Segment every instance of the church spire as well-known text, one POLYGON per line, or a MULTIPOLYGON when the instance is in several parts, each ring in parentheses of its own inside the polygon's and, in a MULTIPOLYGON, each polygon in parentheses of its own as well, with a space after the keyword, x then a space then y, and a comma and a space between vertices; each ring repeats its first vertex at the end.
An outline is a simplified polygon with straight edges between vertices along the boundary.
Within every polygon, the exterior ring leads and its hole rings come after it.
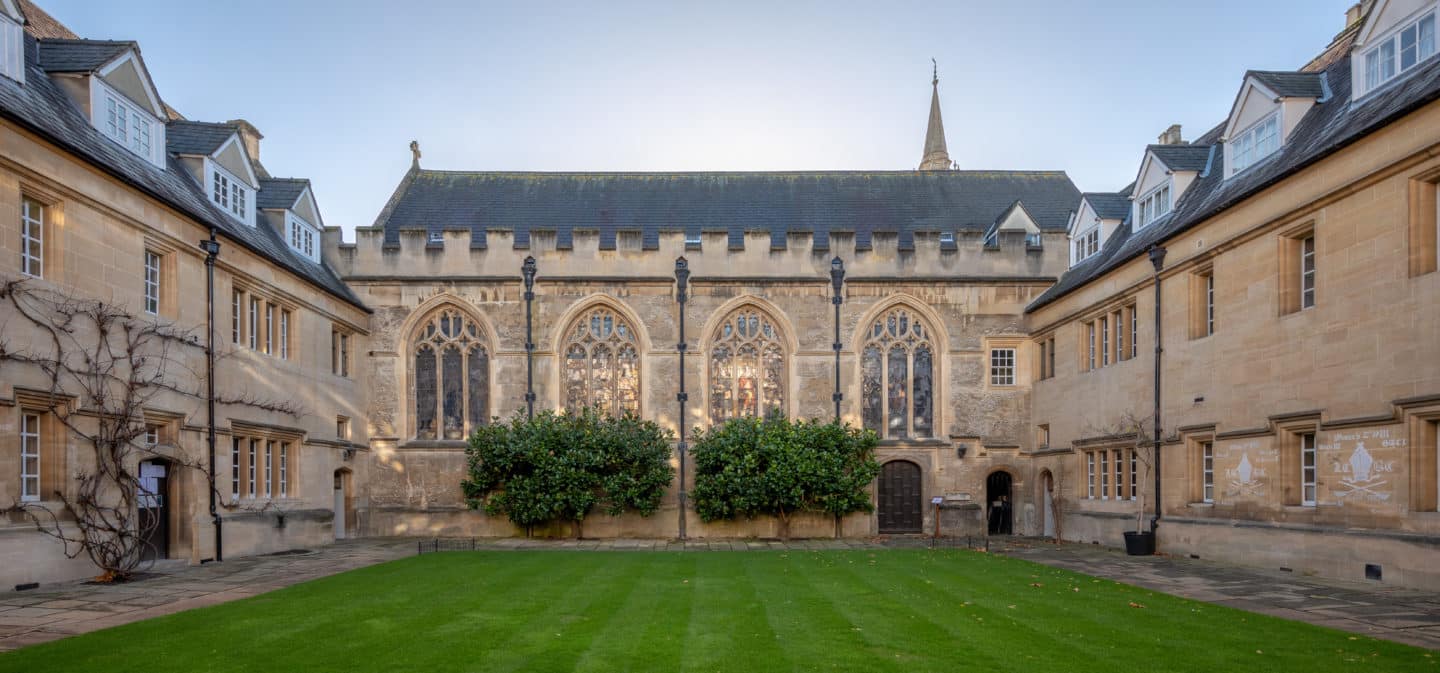
POLYGON ((938 65, 932 57, 932 98, 930 107, 929 118, 922 159, 919 170, 946 170, 951 168, 952 163, 948 155, 938 95, 938 65))

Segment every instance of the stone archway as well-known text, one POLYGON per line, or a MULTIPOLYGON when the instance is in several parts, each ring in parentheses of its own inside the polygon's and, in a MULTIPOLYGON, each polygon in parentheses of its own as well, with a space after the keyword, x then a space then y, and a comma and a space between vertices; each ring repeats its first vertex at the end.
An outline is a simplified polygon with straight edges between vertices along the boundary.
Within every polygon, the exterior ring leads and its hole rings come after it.
POLYGON ((989 533, 993 535, 1013 535, 1014 511, 1013 485, 1014 477, 1006 470, 997 470, 988 475, 986 482, 987 523, 989 533))

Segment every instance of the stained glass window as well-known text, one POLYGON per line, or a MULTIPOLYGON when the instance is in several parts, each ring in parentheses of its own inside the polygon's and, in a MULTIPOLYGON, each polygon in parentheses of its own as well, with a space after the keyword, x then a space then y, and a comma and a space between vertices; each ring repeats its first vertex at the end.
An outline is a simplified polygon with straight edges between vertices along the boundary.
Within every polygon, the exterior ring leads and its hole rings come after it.
POLYGON ((861 386, 862 422, 864 426, 892 439, 933 437, 934 431, 934 346, 931 332, 909 308, 895 307, 879 317, 866 332, 866 341, 861 352, 861 386))
POLYGON ((483 332, 475 321, 451 307, 437 311, 421 324, 417 331, 413 351, 413 369, 415 416, 415 438, 420 439, 464 440, 475 428, 489 421, 488 406, 489 380, 488 352, 483 343, 483 332))
POLYGON ((740 416, 761 416, 776 411, 785 412, 786 362, 780 332, 770 316, 753 307, 740 307, 727 316, 712 335, 710 350, 710 413, 712 422, 717 423, 740 416))
POLYGON ((586 312, 571 325, 566 336, 564 374, 565 408, 572 413, 587 406, 597 406, 602 412, 615 415, 639 411, 639 391, 640 363, 633 329, 624 318, 608 307, 597 307, 586 312))

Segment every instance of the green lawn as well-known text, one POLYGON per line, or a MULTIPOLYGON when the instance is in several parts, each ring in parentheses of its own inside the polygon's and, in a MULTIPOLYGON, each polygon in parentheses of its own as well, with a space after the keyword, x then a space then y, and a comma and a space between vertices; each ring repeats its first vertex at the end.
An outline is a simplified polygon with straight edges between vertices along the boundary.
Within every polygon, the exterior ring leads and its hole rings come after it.
POLYGON ((464 552, 427 555, 358 570, 237 602, 146 621, 0 655, 0 671, 134 671, 146 673, 217 671, 707 671, 751 673, 770 671, 1055 671, 1261 671, 1427 671, 1440 673, 1440 656, 1419 649, 1172 597, 1027 562, 965 551, 888 550, 868 552, 464 552))

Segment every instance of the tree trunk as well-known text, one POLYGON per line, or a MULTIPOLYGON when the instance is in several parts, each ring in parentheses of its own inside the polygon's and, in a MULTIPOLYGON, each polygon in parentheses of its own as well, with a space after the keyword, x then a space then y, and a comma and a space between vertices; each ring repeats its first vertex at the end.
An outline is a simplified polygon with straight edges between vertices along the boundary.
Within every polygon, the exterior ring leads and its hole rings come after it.
POLYGON ((579 540, 582 538, 582 520, 572 520, 571 525, 574 539, 579 540))
POLYGON ((780 524, 779 530, 780 540, 788 542, 790 539, 790 517, 789 513, 782 510, 778 516, 780 524))
POLYGON ((842 536, 842 516, 837 513, 834 517, 834 522, 835 526, 834 531, 834 538, 839 540, 842 536))

